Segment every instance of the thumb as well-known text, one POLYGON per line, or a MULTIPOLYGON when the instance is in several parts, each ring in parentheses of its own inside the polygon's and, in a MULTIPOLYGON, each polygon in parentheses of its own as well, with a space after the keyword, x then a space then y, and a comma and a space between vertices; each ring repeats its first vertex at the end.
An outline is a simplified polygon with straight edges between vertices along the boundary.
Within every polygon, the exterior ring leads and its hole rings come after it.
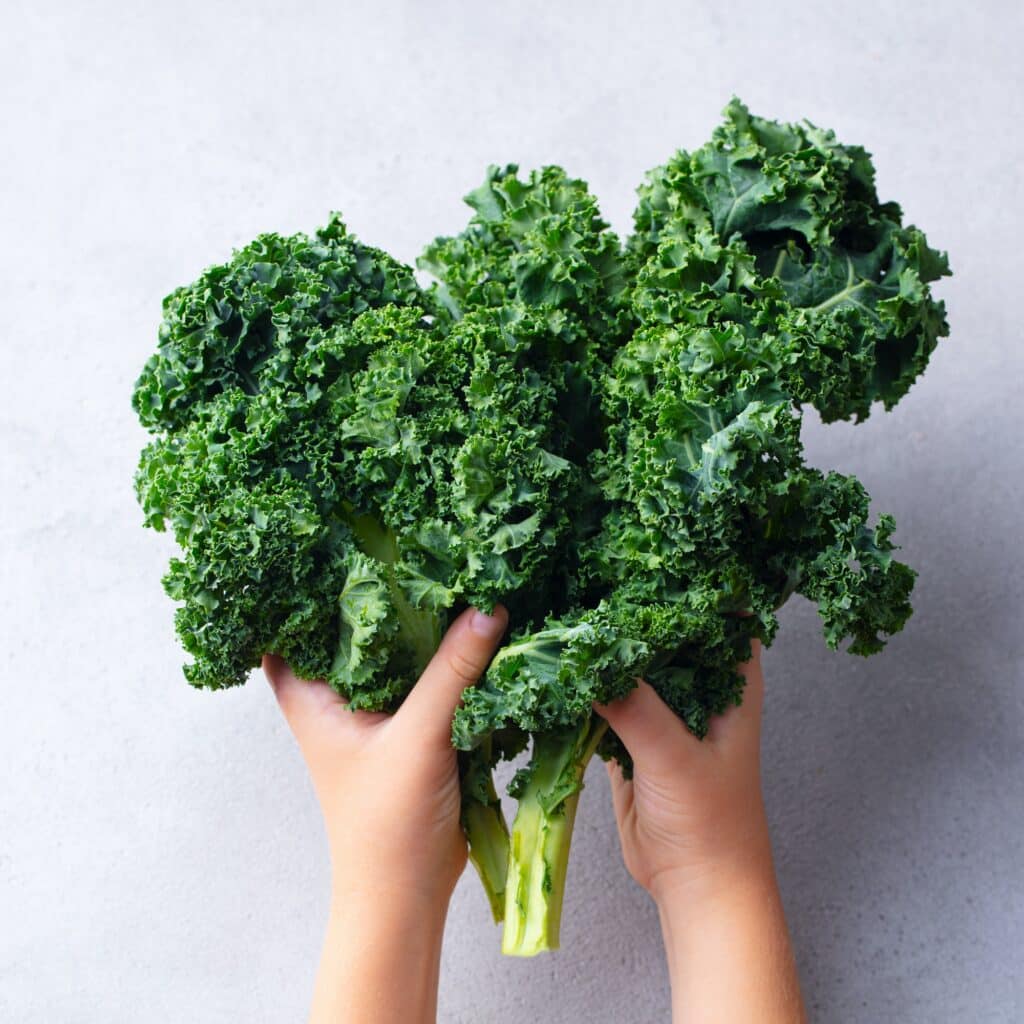
POLYGON ((656 772, 669 767, 678 757, 681 750, 699 749, 699 741, 688 731, 683 723, 646 681, 638 680, 636 688, 625 697, 607 705, 595 705, 595 711, 605 719, 626 747, 638 770, 656 772))
POLYGON ((429 664, 395 716, 396 722, 403 728, 410 726, 420 735, 427 734, 449 747, 452 718, 465 689, 478 681, 498 647, 508 623, 508 614, 504 607, 497 605, 492 615, 487 615, 472 607, 464 611, 449 628, 429 664))

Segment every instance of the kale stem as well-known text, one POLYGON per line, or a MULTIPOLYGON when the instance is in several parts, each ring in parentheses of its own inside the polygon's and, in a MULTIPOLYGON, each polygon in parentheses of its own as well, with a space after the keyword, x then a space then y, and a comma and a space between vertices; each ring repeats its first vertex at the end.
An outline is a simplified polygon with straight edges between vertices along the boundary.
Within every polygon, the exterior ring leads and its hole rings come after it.
POLYGON ((354 516, 348 521, 361 550, 366 554, 387 566, 387 581, 389 593, 394 604, 402 631, 408 645, 413 654, 417 673, 422 672, 439 646, 442 633, 441 617, 428 610, 413 607, 406 598, 396 580, 393 567, 398 559, 397 541, 393 532, 371 515, 354 516))
POLYGON ((782 268, 787 257, 787 250, 784 246, 779 253, 775 264, 773 268, 771 276, 776 278, 780 277, 782 268))
POLYGON ((462 798, 461 821, 469 846, 469 858, 481 880, 495 923, 502 923, 505 909, 505 891, 509 852, 509 837, 508 830, 493 780, 489 742, 482 747, 470 752, 460 752, 459 759, 462 798))
POLYGON ((559 947, 561 915, 573 827, 585 770, 607 728, 607 723, 598 716, 592 716, 579 725, 534 736, 533 752, 525 784, 518 793, 519 807, 512 829, 506 896, 503 953, 515 956, 530 956, 559 947))

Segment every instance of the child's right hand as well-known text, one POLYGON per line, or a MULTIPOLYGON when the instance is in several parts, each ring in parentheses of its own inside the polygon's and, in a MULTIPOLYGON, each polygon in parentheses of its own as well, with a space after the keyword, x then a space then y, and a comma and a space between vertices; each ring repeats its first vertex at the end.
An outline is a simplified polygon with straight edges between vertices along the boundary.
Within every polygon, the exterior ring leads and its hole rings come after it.
POLYGON ((760 662, 760 644, 755 640, 753 658, 738 669, 746 680, 742 704, 713 719, 706 739, 698 740, 645 681, 624 699, 595 709, 611 724, 634 760, 634 778, 626 782, 617 764, 608 765, 624 860, 631 876, 658 901, 670 889, 716 883, 735 873, 770 863, 770 849, 760 781, 760 727, 764 685, 760 662))

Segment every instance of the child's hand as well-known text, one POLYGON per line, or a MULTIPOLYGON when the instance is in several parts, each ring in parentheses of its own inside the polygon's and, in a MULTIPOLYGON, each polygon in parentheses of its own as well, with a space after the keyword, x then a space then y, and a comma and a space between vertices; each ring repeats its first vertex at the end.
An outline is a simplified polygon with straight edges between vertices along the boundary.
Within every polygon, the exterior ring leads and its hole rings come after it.
POLYGON ((744 870, 771 857, 760 783, 760 729, 763 688, 759 643, 755 640, 753 659, 738 668, 746 680, 742 704, 713 719, 706 739, 698 740, 645 681, 624 699, 598 709, 628 748, 634 762, 634 780, 625 781, 617 764, 608 763, 615 810, 625 863, 632 877, 656 899, 670 887, 697 885, 713 881, 734 870, 744 870))
POLYGON ((760 723, 764 688, 757 643, 751 661, 739 668, 746 680, 743 703, 713 720, 707 737, 699 742, 645 682, 624 699, 598 709, 618 734, 634 759, 634 780, 626 782, 617 766, 609 765, 614 805, 625 863, 633 878, 650 892, 658 905, 669 963, 675 1024, 725 1021, 764 1024, 798 1024, 804 1020, 800 991, 775 875, 760 783, 760 723))
POLYGON ((460 791, 456 755, 451 743, 451 719, 465 688, 475 683, 496 649, 507 623, 507 613, 500 606, 491 617, 470 608, 451 625, 434 657, 396 714, 353 712, 326 683, 298 680, 282 659, 268 655, 262 665, 307 763, 324 817, 332 860, 333 892, 330 920, 313 1003, 312 1022, 411 1023, 434 1020, 441 939, 448 902, 468 857, 460 822, 460 791))

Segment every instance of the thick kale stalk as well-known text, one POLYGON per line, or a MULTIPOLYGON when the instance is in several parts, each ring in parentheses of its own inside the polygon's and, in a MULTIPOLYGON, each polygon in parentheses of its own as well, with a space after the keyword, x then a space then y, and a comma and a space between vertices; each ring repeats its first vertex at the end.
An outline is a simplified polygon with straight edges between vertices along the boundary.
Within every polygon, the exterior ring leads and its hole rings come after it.
POLYGON ((528 767, 518 774, 509 791, 519 802, 512 829, 509 855, 502 950, 506 955, 527 956, 559 948, 561 915, 573 828, 585 770, 607 729, 607 722, 594 715, 578 726, 540 733, 533 737, 532 756, 528 767))

